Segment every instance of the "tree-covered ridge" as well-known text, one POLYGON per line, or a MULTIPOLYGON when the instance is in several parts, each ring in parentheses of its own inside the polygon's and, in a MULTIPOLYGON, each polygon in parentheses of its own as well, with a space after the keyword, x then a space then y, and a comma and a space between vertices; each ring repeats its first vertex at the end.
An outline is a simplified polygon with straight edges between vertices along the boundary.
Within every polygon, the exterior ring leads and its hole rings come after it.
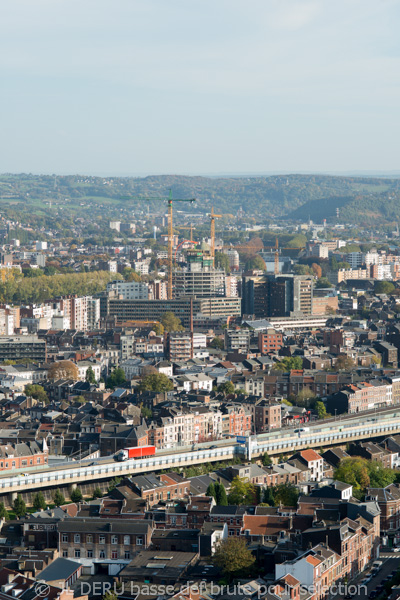
MULTIPOLYGON (((41 276, 33 278, 24 277, 17 271, 5 281, 0 282, 0 302, 22 304, 28 303, 43 302, 53 298, 70 294, 76 294, 80 296, 87 295, 91 295, 104 290, 111 277, 110 273, 105 271, 96 271, 85 273, 57 274, 52 276, 41 276)), ((112 279, 123 279, 120 274, 112 273, 112 279)))
MULTIPOLYGON (((176 198, 195 197, 200 201, 190 207, 193 212, 208 212, 213 205, 216 210, 226 213, 236 212, 240 207, 249 215, 261 214, 273 216, 282 216, 304 205, 307 218, 311 208, 316 211, 320 203, 327 199, 326 207, 322 211, 326 218, 326 210, 331 208, 331 198, 355 201, 357 197, 376 199, 385 194, 387 198, 397 197, 400 192, 400 180, 371 178, 341 177, 326 175, 282 175, 263 177, 209 177, 170 175, 139 178, 127 178, 112 177, 108 178, 85 176, 47 176, 21 174, 19 175, 0 175, 0 202, 5 203, 30 202, 34 199, 47 203, 51 200, 56 205, 62 203, 64 207, 69 206, 84 212, 95 205, 117 205, 125 208, 144 209, 143 203, 139 198, 145 196, 155 197, 168 195, 170 188, 176 198)), ((161 208, 158 202, 149 204, 150 209, 161 208)))
POLYGON ((293 211, 288 213, 288 219, 307 220, 309 217, 316 222, 321 222, 325 218, 328 222, 336 219, 338 208, 339 210, 339 222, 351 222, 363 224, 376 224, 377 221, 389 223, 400 220, 400 186, 394 185, 390 190, 382 193, 372 194, 365 194, 353 196, 334 196, 310 201, 293 211))

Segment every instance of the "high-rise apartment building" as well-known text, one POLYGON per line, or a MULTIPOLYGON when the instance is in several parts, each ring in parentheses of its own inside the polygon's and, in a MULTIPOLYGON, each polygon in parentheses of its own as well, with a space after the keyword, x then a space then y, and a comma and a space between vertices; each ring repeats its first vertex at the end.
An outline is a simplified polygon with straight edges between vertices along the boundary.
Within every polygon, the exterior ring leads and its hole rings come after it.
POLYGON ((253 274, 245 274, 242 279, 242 313, 248 315, 253 315, 257 318, 280 317, 290 317, 300 315, 308 315, 312 314, 313 286, 313 282, 312 278, 308 276, 286 275, 272 275, 258 274, 253 272, 253 274))

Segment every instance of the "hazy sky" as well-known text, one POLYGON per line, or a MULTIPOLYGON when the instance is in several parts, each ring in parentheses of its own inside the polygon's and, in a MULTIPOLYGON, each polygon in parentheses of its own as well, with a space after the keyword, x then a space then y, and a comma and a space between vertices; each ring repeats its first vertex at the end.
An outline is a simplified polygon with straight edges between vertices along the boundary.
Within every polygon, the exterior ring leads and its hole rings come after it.
POLYGON ((140 175, 166 173, 186 174, 291 171, 399 170, 400 108, 400 0, 0 0, 0 172, 68 173, 140 175))

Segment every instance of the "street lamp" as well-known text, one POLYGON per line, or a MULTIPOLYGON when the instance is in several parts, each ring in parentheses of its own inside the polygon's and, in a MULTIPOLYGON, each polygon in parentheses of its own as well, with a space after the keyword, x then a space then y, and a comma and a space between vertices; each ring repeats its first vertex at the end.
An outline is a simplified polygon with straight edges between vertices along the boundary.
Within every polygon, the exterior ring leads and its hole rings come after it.
POLYGON ((337 410, 336 408, 334 409, 335 413, 335 421, 336 423, 336 418, 337 410))

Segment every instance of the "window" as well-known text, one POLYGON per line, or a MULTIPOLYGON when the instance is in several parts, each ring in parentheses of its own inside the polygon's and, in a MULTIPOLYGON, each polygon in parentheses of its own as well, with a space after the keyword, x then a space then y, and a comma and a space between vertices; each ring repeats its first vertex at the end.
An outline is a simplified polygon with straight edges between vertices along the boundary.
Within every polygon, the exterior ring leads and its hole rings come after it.
POLYGON ((125 545, 130 545, 130 537, 129 535, 125 535, 123 539, 124 546, 125 545))
POLYGON ((41 460, 39 456, 36 460, 37 464, 40 464, 41 460))
POLYGON ((99 557, 100 559, 104 559, 106 558, 106 554, 105 550, 100 550, 99 557))
POLYGON ((93 550, 87 550, 87 558, 93 558, 93 550))
POLYGON ((75 558, 80 558, 81 554, 81 550, 79 549, 75 549, 75 558))
POLYGON ((99 543, 101 544, 105 544, 105 537, 104 535, 100 535, 99 538, 99 543))
POLYGON ((125 560, 129 560, 130 558, 130 553, 129 551, 125 551, 124 556, 125 560))
POLYGON ((75 534, 74 537, 74 543, 80 543, 81 539, 80 538, 80 534, 75 534))
POLYGON ((68 550, 63 550, 62 555, 64 558, 68 558, 68 550))
POLYGON ((62 542, 68 542, 68 535, 64 533, 62 535, 62 542))
POLYGON ((111 544, 115 545, 118 544, 118 536, 114 535, 112 536, 111 537, 111 544))
POLYGON ((143 545, 143 539, 141 537, 137 537, 136 540, 136 545, 143 545))
POLYGON ((86 542, 88 543, 92 543, 93 541, 93 536, 91 535, 87 535, 86 538, 86 542))
POLYGON ((118 551, 112 551, 111 556, 112 559, 114 560, 118 559, 118 551))
POLYGON ((16 464, 16 463, 14 460, 12 463, 12 468, 15 468, 16 464))

